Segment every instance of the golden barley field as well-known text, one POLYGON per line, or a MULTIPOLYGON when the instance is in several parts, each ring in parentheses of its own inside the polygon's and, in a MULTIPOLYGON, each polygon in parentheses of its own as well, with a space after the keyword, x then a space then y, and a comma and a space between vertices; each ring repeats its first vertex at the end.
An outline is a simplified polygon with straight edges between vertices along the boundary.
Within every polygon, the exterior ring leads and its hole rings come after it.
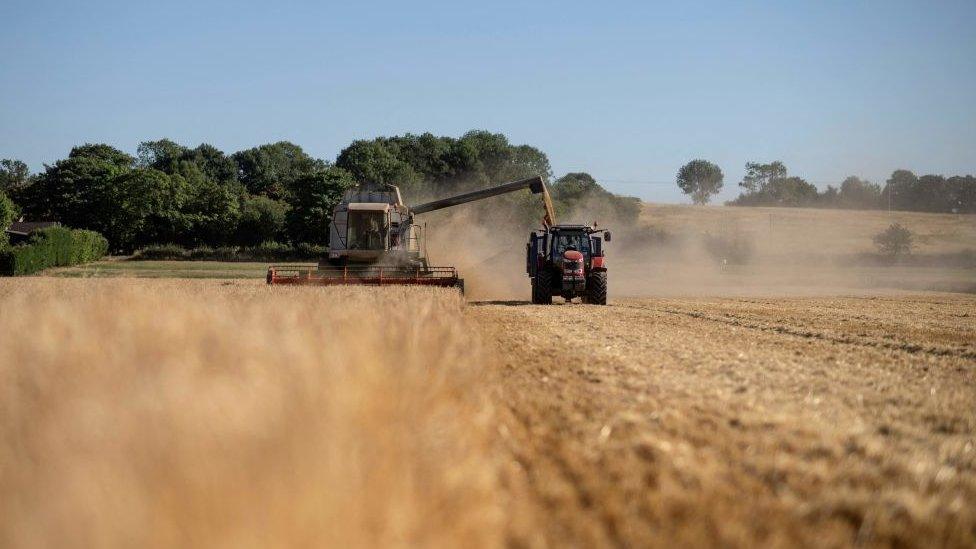
POLYGON ((0 547, 622 547, 887 547, 964 547, 976 545, 976 295, 880 291, 798 297, 742 296, 617 297, 607 307, 567 304, 539 307, 518 300, 466 302, 449 290, 270 288, 256 281, 28 278, 0 280, 0 547))
POLYGON ((399 290, 270 290, 264 286, 185 281, 61 280, 38 278, 0 281, 0 546, 227 547, 266 546, 497 546, 503 541, 502 517, 505 501, 500 499, 491 448, 492 407, 483 390, 484 356, 461 313, 462 303, 456 294, 399 290))

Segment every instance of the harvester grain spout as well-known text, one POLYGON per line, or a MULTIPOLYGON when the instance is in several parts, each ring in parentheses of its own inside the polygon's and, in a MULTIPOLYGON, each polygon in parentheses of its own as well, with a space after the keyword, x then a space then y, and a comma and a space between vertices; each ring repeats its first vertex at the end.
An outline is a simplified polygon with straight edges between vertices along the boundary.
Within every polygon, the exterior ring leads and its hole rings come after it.
POLYGON ((467 193, 418 205, 411 208, 412 214, 420 214, 483 199, 528 188, 534 194, 542 194, 546 214, 544 222, 547 226, 554 224, 554 213, 551 199, 545 184, 540 176, 533 177, 467 193))
POLYGON ((541 177, 537 176, 410 207, 404 205, 398 188, 393 185, 361 185, 346 191, 342 200, 334 209, 330 226, 328 256, 320 261, 318 266, 306 265, 270 266, 267 277, 268 284, 315 285, 419 285, 464 288, 464 282, 453 267, 433 267, 428 264, 420 226, 414 223, 414 215, 425 213, 525 189, 542 195, 545 211, 543 222, 547 227, 555 224, 551 199, 541 177))

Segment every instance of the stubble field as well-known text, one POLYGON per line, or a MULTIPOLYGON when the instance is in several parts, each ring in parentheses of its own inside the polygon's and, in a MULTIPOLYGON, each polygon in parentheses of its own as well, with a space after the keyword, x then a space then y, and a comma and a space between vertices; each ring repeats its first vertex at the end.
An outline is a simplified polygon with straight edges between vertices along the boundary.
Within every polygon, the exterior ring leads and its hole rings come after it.
POLYGON ((959 294, 875 292, 857 296, 617 298, 607 308, 571 304, 537 308, 518 301, 464 302, 453 292, 433 290, 269 288, 256 281, 25 278, 0 283, 0 546, 264 546, 268 545, 537 547, 722 545, 816 546, 972 546, 976 532, 976 297, 959 294))

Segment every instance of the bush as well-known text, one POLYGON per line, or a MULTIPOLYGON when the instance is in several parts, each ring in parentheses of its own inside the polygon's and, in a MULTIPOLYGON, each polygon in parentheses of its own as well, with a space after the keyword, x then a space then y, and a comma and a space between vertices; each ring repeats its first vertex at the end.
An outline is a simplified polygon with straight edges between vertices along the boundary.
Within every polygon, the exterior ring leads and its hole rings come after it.
POLYGON ((138 251, 134 254, 133 259, 148 260, 181 260, 188 259, 187 251, 182 247, 176 244, 165 244, 161 245, 155 245, 149 246, 138 251))
POLYGON ((73 230, 62 227, 53 227, 35 232, 28 243, 8 248, 0 253, 0 274, 9 275, 21 275, 32 274, 51 267, 72 265, 94 261, 104 256, 108 249, 108 241, 97 232, 85 230, 73 230))
POLYGON ((893 223, 884 231, 874 236, 873 240, 878 249, 881 254, 894 258, 903 255, 909 254, 911 250, 913 237, 911 231, 897 223, 893 223))
POLYGON ((192 249, 188 251, 188 259, 193 260, 213 260, 215 257, 215 250, 208 246, 204 245, 192 249))
POLYGON ((206 261, 284 261, 317 260, 327 256, 327 247, 307 243, 303 243, 293 246, 277 242, 269 241, 256 246, 248 247, 235 247, 231 246, 214 248, 207 246, 203 246, 187 250, 175 244, 156 246, 150 246, 136 252, 133 256, 132 260, 183 260, 206 261))

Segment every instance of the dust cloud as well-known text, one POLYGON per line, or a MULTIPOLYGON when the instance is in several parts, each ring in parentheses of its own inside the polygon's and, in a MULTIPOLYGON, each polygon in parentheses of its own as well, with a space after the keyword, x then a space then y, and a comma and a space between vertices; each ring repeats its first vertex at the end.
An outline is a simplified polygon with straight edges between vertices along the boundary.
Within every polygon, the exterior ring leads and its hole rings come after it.
MULTIPOLYGON (((627 225, 606 217, 597 204, 560 216, 559 223, 595 223, 612 231, 613 240, 605 246, 609 271, 611 297, 723 295, 811 295, 882 292, 890 290, 976 292, 976 215, 899 212, 645 204, 638 223, 627 225), (894 260, 879 255, 871 238, 896 221, 914 232, 914 244, 912 254, 894 260)), ((462 207, 426 216, 429 254, 434 265, 455 265, 465 279, 468 299, 528 300, 530 282, 525 272, 525 246, 530 228, 520 227, 507 212, 462 207)))

